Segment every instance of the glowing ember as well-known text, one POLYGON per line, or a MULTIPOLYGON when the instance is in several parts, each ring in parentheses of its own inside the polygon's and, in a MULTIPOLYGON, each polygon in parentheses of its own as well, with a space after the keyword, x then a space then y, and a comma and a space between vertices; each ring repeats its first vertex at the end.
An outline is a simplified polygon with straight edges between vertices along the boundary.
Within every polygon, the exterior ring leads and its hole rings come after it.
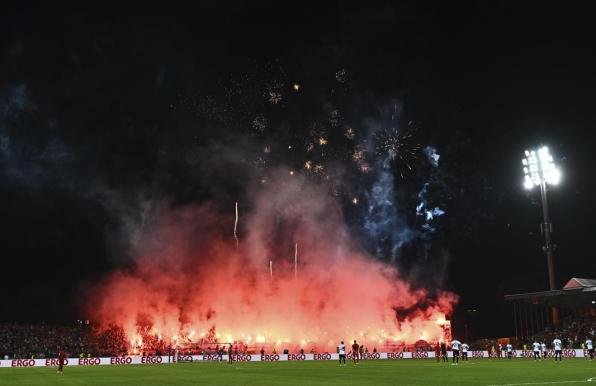
POLYGON ((444 329, 438 322, 450 313, 456 298, 453 294, 438 292, 438 298, 430 298, 424 289, 415 289, 392 267, 377 262, 364 253, 349 234, 336 198, 298 174, 290 180, 282 178, 286 172, 279 172, 272 185, 263 185, 249 198, 251 211, 243 215, 244 221, 240 224, 242 243, 237 247, 229 230, 234 219, 233 212, 226 216, 214 212, 213 206, 188 207, 167 212, 157 221, 146 223, 136 236, 135 245, 136 266, 132 269, 113 273, 97 291, 89 308, 93 317, 104 327, 117 326, 124 330, 134 351, 150 340, 163 340, 173 345, 195 342, 242 342, 258 350, 264 344, 275 345, 277 350, 302 348, 333 349, 339 340, 360 339, 381 350, 387 342, 414 342, 422 337, 428 340, 440 340, 444 329), (296 240, 300 243, 299 261, 296 240))
POLYGON ((371 167, 370 166, 368 163, 361 163, 359 167, 359 169, 362 173, 366 173, 370 172, 371 167))

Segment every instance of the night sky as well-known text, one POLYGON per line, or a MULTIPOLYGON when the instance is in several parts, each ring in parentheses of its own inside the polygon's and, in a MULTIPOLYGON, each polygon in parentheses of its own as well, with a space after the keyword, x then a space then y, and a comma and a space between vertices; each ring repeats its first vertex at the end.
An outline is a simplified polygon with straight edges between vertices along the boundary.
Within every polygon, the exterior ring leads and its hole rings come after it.
MULTIPOLYGON (((338 133, 353 125, 360 137, 393 125, 409 132, 415 155, 409 160, 392 164, 394 198, 401 221, 410 229, 421 229, 422 221, 415 211, 421 186, 430 181, 429 201, 447 212, 431 224, 435 231, 402 246, 395 263, 416 285, 451 290, 461 297, 453 318, 457 332, 467 323, 472 336, 506 336, 513 332, 511 306, 502 301, 505 294, 548 289, 546 259, 541 250, 539 191, 524 191, 521 161, 525 148, 548 144, 564 175, 561 184, 548 193, 554 230, 556 279, 559 287, 572 277, 596 278, 596 260, 592 247, 596 207, 593 201, 596 128, 596 29, 590 9, 561 4, 496 2, 425 4, 418 2, 320 2, 316 4, 202 1, 151 6, 145 2, 62 6, 53 2, 42 6, 22 3, 5 6, 0 15, 0 285, 3 295, 0 305, 0 321, 69 323, 84 316, 82 304, 92 303, 91 289, 111 270, 132 265, 127 249, 132 229, 147 202, 173 208, 210 201, 228 209, 245 194, 243 187, 264 176, 268 167, 303 168, 307 138, 319 134, 313 122, 324 122, 323 133, 329 141, 325 162, 349 165, 348 142, 338 133), (432 166, 422 150, 429 145, 440 155, 438 169, 432 166), (256 155, 265 143, 274 148, 265 165, 256 155), (281 101, 270 100, 279 90, 281 101)), ((366 247, 372 245, 362 230, 362 210, 350 204, 351 196, 362 197, 374 181, 374 173, 362 176, 347 166, 335 193, 345 206, 345 217, 355 238, 366 247)))

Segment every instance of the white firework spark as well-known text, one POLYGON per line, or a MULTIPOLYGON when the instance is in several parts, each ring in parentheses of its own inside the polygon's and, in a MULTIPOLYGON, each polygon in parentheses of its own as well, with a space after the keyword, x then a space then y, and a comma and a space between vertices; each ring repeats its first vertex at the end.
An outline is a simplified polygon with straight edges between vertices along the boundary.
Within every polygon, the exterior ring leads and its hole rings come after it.
POLYGON ((403 166, 409 170, 412 170, 412 163, 421 147, 412 141, 412 134, 409 133, 403 134, 396 128, 392 128, 375 134, 376 148, 377 155, 386 157, 387 161, 391 161, 396 163, 400 169, 400 173, 403 179, 403 171, 401 166, 403 166))
POLYGON ((268 101, 272 104, 277 104, 282 101, 282 96, 280 92, 274 91, 270 91, 269 93, 269 97, 268 101))

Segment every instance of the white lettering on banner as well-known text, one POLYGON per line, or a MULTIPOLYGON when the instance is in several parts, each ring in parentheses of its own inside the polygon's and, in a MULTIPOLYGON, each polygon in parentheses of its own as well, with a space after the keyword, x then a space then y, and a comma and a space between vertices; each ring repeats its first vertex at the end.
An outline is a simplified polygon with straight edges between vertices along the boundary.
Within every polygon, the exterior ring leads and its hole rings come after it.
POLYGON ((429 353, 427 352, 416 352, 412 353, 412 358, 417 359, 428 359, 429 355, 429 353))
POLYGON ((321 354, 313 354, 313 360, 331 360, 331 354, 329 353, 325 353, 321 354))

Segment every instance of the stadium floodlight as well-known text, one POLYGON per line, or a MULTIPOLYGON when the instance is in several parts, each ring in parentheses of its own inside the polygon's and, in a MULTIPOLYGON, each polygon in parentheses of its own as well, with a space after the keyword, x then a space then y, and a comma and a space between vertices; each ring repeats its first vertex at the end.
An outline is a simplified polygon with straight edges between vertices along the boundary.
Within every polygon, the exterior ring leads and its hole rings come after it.
MULTIPOLYGON (((554 246, 551 239, 552 227, 549 216, 547 197, 547 185, 556 185, 560 182, 561 176, 560 171, 555 164, 552 156, 549 151, 548 147, 544 146, 536 150, 525 150, 525 156, 522 160, 524 175, 524 187, 529 190, 536 186, 540 186, 541 195, 543 222, 541 225, 541 231, 545 237, 545 244, 543 248, 547 258, 550 291, 556 289, 553 261, 554 246)), ((558 324, 558 310, 554 307, 552 308, 553 323, 558 324)))
POLYGON ((522 160, 524 175, 524 185, 526 189, 531 189, 535 186, 540 186, 543 182, 552 185, 557 185, 559 182, 561 177, 561 173, 554 163, 553 158, 549 151, 548 147, 544 146, 537 150, 525 150, 525 156, 522 160))

